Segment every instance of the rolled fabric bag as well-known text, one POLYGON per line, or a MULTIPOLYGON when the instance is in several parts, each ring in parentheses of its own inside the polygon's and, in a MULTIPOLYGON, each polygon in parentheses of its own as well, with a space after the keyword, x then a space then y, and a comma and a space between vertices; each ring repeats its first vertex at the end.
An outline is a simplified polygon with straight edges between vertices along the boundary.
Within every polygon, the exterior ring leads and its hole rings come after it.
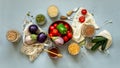
MULTIPOLYGON (((104 43, 105 44, 105 47, 102 46, 103 44, 100 43, 99 42, 102 42, 100 40, 98 42, 95 42, 95 40, 94 39, 91 40, 91 39, 88 39, 87 42, 85 46, 87 49, 96 50, 96 49, 99 49, 99 51, 107 51, 108 49, 111 45, 112 44, 112 37, 111 34, 106 30, 101 31, 100 33, 96 35, 95 37, 99 37, 99 39, 103 40, 103 38, 105 39, 106 38, 107 40, 106 44, 104 43), (100 37, 103 37, 103 38, 100 38, 100 37), (93 40, 94 40, 94 43, 93 40), (97 48, 97 47, 99 47, 97 48), (92 42, 92 43, 91 43, 92 42), (103 47, 103 48, 102 47, 103 47)), ((96 39, 96 38, 95 39, 96 39)), ((98 38, 97 38, 98 39, 98 38)), ((96 40, 97 41, 97 40, 96 40)))

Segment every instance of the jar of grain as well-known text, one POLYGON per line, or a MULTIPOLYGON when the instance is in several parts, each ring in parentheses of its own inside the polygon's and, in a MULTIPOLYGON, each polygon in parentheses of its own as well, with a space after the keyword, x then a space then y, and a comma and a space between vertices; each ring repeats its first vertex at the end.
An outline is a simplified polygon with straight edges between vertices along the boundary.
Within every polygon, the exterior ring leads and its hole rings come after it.
POLYGON ((58 7, 54 5, 50 5, 48 8, 47 12, 49 16, 49 17, 54 18, 56 18, 58 16, 59 12, 58 8, 56 8, 58 7))
POLYGON ((86 37, 92 37, 95 33, 95 27, 91 24, 83 24, 82 27, 82 35, 86 37))
POLYGON ((14 43, 15 42, 17 42, 20 38, 20 33, 18 31, 14 30, 8 30, 8 32, 6 34, 7 40, 14 43))

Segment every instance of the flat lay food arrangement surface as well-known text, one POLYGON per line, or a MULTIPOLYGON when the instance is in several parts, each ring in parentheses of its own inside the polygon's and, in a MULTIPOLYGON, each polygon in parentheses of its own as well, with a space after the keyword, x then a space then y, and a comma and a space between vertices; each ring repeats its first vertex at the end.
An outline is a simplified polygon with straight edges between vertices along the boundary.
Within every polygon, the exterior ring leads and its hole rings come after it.
POLYGON ((42 0, 32 1, 15 1, 1 0, 0 17, 0 25, 3 30, 1 29, 0 31, 2 35, 0 37, 0 54, 1 52, 0 61, 0 68, 18 68, 23 67, 36 68, 40 67, 41 68, 67 68, 65 67, 71 68, 75 67, 76 68, 101 68, 99 67, 106 68, 114 68, 112 67, 118 68, 120 63, 119 58, 120 54, 119 53, 119 21, 119 10, 120 12, 118 5, 116 8, 117 2, 117 1, 113 2, 113 4, 111 0, 109 4, 107 4, 108 0, 103 1, 99 1, 77 0, 76 1, 72 0, 71 1, 65 0, 57 1, 51 0, 40 1, 42 0), (116 5, 112 5, 115 4, 116 2, 116 5))

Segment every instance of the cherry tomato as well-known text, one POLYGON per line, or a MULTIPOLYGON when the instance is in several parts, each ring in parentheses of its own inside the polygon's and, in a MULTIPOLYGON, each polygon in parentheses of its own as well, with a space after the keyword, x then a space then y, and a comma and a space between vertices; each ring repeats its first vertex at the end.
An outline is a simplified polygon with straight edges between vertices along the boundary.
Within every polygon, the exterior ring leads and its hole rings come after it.
POLYGON ((80 16, 79 18, 79 22, 83 23, 85 20, 85 16, 80 16))
POLYGON ((68 24, 63 25, 67 28, 68 31, 69 29, 70 28, 68 24))
POLYGON ((81 12, 84 16, 85 15, 87 14, 87 10, 86 9, 82 9, 81 12))
POLYGON ((52 25, 56 28, 57 24, 56 22, 55 24, 52 25))
POLYGON ((67 33, 71 32, 72 31, 67 31, 67 33))
POLYGON ((67 36, 64 36, 63 38, 64 42, 67 42, 69 40, 67 36))
POLYGON ((54 26, 50 26, 50 30, 52 30, 56 28, 54 26))
POLYGON ((62 36, 61 35, 58 31, 58 36, 62 36))
POLYGON ((53 29, 52 34, 54 35, 58 35, 58 30, 57 29, 53 29))
POLYGON ((51 33, 50 32, 49 37, 52 37, 54 35, 51 33))
POLYGON ((67 32, 67 36, 70 40, 72 37, 72 33, 71 32, 67 32))

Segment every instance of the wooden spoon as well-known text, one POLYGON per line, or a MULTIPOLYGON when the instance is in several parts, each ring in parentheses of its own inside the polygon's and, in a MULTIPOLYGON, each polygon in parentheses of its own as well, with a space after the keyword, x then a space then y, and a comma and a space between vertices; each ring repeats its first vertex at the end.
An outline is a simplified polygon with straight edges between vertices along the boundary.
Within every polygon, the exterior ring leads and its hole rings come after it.
POLYGON ((55 55, 59 57, 60 57, 64 56, 62 54, 58 54, 53 52, 46 49, 43 50, 45 51, 55 55))

